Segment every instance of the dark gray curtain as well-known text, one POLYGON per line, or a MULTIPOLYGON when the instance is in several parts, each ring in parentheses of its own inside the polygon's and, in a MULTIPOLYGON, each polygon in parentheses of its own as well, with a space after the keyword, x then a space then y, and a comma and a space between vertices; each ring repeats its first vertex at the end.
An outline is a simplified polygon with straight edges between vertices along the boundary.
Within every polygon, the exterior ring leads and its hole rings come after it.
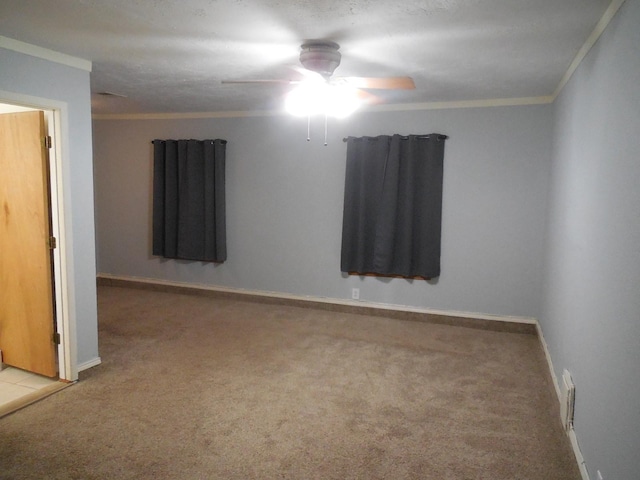
POLYGON ((342 242, 341 271, 356 274, 368 274, 431 278, 440 276, 441 224, 444 144, 446 136, 438 134, 425 135, 364 137, 347 139, 347 153, 342 242))
POLYGON ((153 219, 153 255, 170 258, 214 262, 224 262, 226 257, 225 184, 225 166, 226 140, 154 140, 153 219))

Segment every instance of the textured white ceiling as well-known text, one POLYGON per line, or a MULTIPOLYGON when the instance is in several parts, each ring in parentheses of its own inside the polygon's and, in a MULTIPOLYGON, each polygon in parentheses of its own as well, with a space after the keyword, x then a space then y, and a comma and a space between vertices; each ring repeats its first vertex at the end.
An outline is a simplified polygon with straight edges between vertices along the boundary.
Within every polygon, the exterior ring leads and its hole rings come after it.
POLYGON ((298 64, 299 45, 306 39, 331 39, 341 44, 342 62, 335 74, 342 76, 412 76, 416 84, 416 91, 375 92, 387 103, 445 102, 547 96, 553 93, 577 53, 609 5, 610 0, 282 0, 0 0, 0 35, 93 61, 92 92, 108 91, 128 96, 124 98, 93 95, 94 114, 123 113, 246 111, 279 109, 286 87, 279 85, 222 85, 222 79, 298 79, 298 74, 289 66, 298 64))

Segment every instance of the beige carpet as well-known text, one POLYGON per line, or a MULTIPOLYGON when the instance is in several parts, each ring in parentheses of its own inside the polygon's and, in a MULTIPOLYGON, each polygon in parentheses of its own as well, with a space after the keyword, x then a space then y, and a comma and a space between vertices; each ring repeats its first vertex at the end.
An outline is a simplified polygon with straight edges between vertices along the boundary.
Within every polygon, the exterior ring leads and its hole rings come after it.
POLYGON ((104 286, 99 288, 100 350, 103 364, 81 374, 80 383, 0 420, 0 479, 407 479, 576 480, 580 477, 567 440, 562 433, 543 354, 535 336, 300 308, 104 286))

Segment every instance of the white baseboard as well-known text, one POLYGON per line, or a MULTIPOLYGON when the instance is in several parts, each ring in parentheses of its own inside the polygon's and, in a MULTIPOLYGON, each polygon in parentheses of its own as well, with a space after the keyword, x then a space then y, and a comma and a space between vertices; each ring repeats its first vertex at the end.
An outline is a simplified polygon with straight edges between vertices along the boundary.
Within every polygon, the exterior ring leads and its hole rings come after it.
POLYGON ((568 434, 575 457, 583 480, 590 480, 590 479, 583 456, 582 456, 577 437, 575 431, 572 426, 568 433, 568 434))
MULTIPOLYGON (((559 404, 561 403, 561 396, 559 383, 553 365, 546 341, 545 341, 542 329, 539 323, 536 323, 537 332, 546 358, 549 371, 555 390, 557 399, 559 404)), ((572 449, 581 474, 582 480, 590 480, 584 459, 582 455, 574 428, 571 427, 567 434, 571 443, 572 449)))
POLYGON ((547 363, 558 401, 559 403, 561 397, 559 383, 556 375, 554 370, 552 360, 541 327, 539 323, 537 323, 536 328, 545 356, 547 363))
POLYGON ((393 304, 389 304, 325 297, 296 295, 287 293, 244 289, 203 284, 170 281, 145 277, 123 276, 100 273, 96 277, 100 279, 133 282, 181 288, 191 288, 195 290, 204 290, 208 291, 288 300, 301 301, 357 307, 391 311, 436 315, 501 322, 531 325, 537 325, 537 319, 528 317, 507 316, 457 311, 439 310, 393 304))
POLYGON ((83 371, 85 370, 101 364, 101 359, 100 357, 96 357, 92 359, 77 365, 78 372, 83 371))

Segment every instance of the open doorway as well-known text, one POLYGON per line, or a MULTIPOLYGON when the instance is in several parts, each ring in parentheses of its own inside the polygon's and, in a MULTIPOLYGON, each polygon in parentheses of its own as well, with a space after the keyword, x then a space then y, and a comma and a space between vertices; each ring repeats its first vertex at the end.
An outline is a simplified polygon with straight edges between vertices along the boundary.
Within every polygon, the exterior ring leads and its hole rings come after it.
MULTIPOLYGON (((11 103, 0 103, 0 114, 9 114, 19 112, 42 112, 43 123, 47 138, 50 143, 47 149, 49 162, 45 174, 48 184, 49 206, 49 221, 51 241, 51 261, 50 268, 52 305, 56 305, 52 310, 51 327, 54 335, 51 341, 57 343, 53 348, 55 365, 52 376, 49 372, 46 376, 58 378, 64 381, 74 381, 75 372, 72 368, 70 331, 67 299, 65 254, 64 215, 60 162, 61 139, 60 130, 60 111, 48 106, 15 104, 11 103)), ((38 386, 35 384, 31 383, 31 387, 38 386)))

